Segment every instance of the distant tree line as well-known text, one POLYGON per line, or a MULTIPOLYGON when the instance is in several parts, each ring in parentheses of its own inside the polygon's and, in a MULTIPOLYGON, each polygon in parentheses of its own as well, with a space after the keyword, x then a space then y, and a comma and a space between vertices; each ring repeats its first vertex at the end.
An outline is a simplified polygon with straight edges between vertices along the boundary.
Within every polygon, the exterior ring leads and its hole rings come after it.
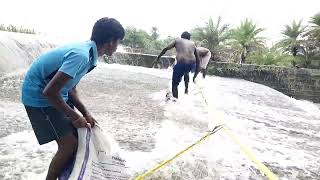
POLYGON ((0 24, 0 31, 16 32, 19 33, 33 34, 37 34, 36 33, 34 29, 23 28, 22 26, 18 26, 10 25, 6 26, 2 24, 0 24))
MULTIPOLYGON (((157 54, 169 43, 175 39, 172 37, 168 37, 165 39, 159 39, 160 33, 159 35, 158 28, 156 27, 152 27, 151 32, 149 33, 144 30, 135 28, 136 27, 128 27, 125 29, 126 33, 125 37, 123 41, 123 44, 129 48, 125 49, 130 52, 144 53, 151 54, 157 54)), ((167 54, 173 54, 173 52, 172 51, 167 54)))
MULTIPOLYGON (((206 22, 204 26, 197 26, 191 29, 192 39, 196 42, 197 46, 202 46, 210 49, 213 55, 213 60, 229 62, 246 63, 263 65, 293 66, 297 67, 320 68, 320 14, 316 14, 310 18, 309 25, 302 25, 302 20, 297 21, 293 20, 290 24, 285 25, 281 33, 284 37, 278 42, 271 47, 266 47, 266 38, 259 35, 266 30, 257 26, 252 20, 247 18, 242 21, 238 27, 231 28, 229 24, 222 23, 222 18, 218 17, 215 21, 210 17, 206 22)), ((149 33, 143 30, 132 27, 126 27, 126 35, 123 44, 132 52, 146 53, 153 54, 157 54, 175 38, 170 36, 164 39, 159 39, 159 33, 157 27, 153 27, 149 33)), ((172 55, 172 51, 167 54, 172 55)))

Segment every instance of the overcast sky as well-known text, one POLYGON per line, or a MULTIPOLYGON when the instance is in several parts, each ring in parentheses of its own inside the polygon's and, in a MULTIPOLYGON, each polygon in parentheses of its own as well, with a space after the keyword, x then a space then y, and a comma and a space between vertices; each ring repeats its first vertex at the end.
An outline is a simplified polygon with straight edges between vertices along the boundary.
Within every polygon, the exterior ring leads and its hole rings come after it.
POLYGON ((112 1, 108 0, 92 0, 88 1, 74 0, 1 0, 0 20, 0 24, 14 24, 36 29, 38 31, 52 36, 63 37, 67 40, 84 40, 89 38, 92 27, 95 21, 102 17, 113 17, 117 19, 125 26, 134 26, 149 31, 154 26, 158 27, 161 37, 165 37, 169 35, 176 37, 180 35, 182 31, 189 30, 198 25, 203 25, 210 16, 216 21, 217 17, 221 15, 223 23, 227 23, 234 27, 247 17, 251 19, 260 27, 267 29, 262 35, 266 37, 269 42, 277 40, 281 37, 280 33, 285 24, 289 24, 294 20, 298 20, 302 19, 304 24, 308 24, 309 18, 320 11, 320 0, 307 0, 303 1, 293 0, 200 0, 193 1, 189 0, 116 0, 112 1))

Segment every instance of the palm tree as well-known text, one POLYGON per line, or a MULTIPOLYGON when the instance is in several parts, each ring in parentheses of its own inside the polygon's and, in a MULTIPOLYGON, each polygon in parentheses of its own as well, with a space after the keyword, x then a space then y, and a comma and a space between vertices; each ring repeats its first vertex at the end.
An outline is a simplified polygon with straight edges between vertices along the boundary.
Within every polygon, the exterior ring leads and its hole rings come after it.
MULTIPOLYGON (((310 62, 314 60, 319 61, 320 59, 320 13, 319 13, 315 15, 314 15, 309 22, 312 23, 304 37, 306 37, 305 43, 306 55, 306 59, 307 65, 312 63, 310 62)), ((320 63, 316 63, 319 64, 320 64, 320 63)))
POLYGON ((253 21, 246 18, 245 20, 241 22, 240 26, 232 30, 232 39, 231 44, 233 48, 237 49, 237 50, 240 55, 240 64, 245 62, 245 60, 248 54, 252 51, 265 47, 264 43, 265 43, 264 38, 262 37, 258 37, 258 34, 265 30, 262 28, 258 28, 256 24, 253 21))
POLYGON ((312 17, 311 18, 310 24, 311 23, 313 24, 310 31, 309 32, 311 33, 312 37, 319 41, 320 41, 320 13, 317 14, 312 17))
MULTIPOLYGON (((305 35, 306 38, 307 36, 307 41, 309 44, 311 49, 316 49, 314 50, 319 51, 320 49, 320 13, 319 13, 315 15, 314 15, 309 22, 312 23, 312 24, 308 31, 305 35)), ((319 52, 318 53, 319 55, 319 52)))
POLYGON ((229 24, 222 24, 221 21, 221 17, 218 17, 217 21, 215 24, 212 19, 211 16, 204 27, 197 27, 191 30, 192 38, 196 41, 203 46, 207 48, 215 54, 217 54, 215 52, 220 44, 224 42, 230 37, 229 24))
POLYGON ((302 26, 302 20, 300 20, 297 24, 297 22, 293 20, 291 25, 285 25, 285 29, 280 33, 285 36, 284 37, 284 38, 277 43, 276 46, 281 48, 285 52, 287 52, 295 56, 300 52, 304 54, 305 56, 305 49, 303 45, 304 44, 304 40, 302 39, 304 31, 306 30, 306 26, 302 26))

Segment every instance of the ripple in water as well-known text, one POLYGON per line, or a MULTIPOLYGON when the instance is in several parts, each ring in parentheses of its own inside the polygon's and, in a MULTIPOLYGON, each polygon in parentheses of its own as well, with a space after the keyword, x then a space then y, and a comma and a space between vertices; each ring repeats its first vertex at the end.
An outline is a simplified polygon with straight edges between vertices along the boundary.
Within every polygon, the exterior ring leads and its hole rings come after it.
MULTIPOLYGON (((217 110, 208 116, 207 108, 200 94, 195 86, 191 83, 189 96, 183 94, 183 86, 180 87, 180 99, 176 103, 164 101, 171 74, 171 70, 161 70, 119 65, 101 64, 80 83, 80 95, 89 109, 100 122, 106 132, 112 135, 115 141, 114 145, 119 147, 124 154, 131 168, 130 173, 134 176, 152 168, 158 163, 171 157, 203 136, 208 129, 208 124, 213 124, 217 121, 215 112, 221 112, 227 125, 240 140, 244 144, 248 146, 263 163, 282 179, 320 179, 320 148, 320 114, 319 107, 311 102, 295 100, 265 86, 241 80, 216 77, 208 77, 205 81, 199 78, 198 82, 203 88, 204 93, 217 110)), ((17 73, 0 78, 0 119, 3 124, 0 135, 0 179, 43 179, 49 162, 56 148, 55 142, 40 147, 36 141, 22 106, 19 102, 22 73, 17 73)), ((150 179, 265 179, 234 142, 224 132, 220 131, 202 143, 195 147, 149 177, 150 179)))

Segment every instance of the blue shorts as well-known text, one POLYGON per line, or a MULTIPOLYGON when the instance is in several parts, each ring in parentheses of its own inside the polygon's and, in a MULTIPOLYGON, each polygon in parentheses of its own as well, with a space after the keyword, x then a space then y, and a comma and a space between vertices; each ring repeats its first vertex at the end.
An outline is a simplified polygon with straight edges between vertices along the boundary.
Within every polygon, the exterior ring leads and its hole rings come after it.
POLYGON ((182 63, 178 63, 174 66, 173 70, 172 83, 173 86, 178 86, 182 79, 182 76, 184 76, 184 74, 188 73, 193 70, 195 70, 196 66, 196 64, 194 63, 190 64, 182 63))

